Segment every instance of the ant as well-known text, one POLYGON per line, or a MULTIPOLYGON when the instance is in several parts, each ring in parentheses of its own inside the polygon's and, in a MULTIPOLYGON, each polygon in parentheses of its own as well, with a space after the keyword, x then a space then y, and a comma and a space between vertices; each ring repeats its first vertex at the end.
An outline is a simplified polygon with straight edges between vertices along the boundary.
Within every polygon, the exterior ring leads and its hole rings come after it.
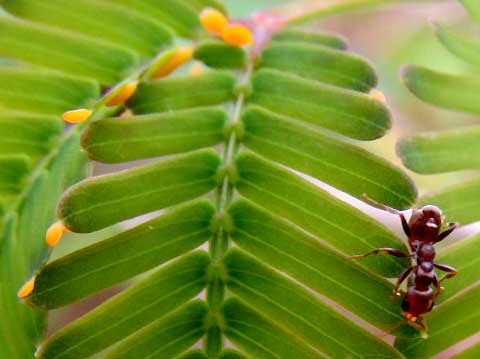
POLYGON ((401 307, 407 323, 425 332, 426 328, 422 321, 422 317, 433 309, 435 300, 443 289, 439 284, 444 280, 454 277, 458 273, 453 267, 443 264, 434 263, 436 253, 434 245, 445 239, 458 227, 458 223, 450 223, 445 231, 440 232, 443 219, 442 211, 437 207, 430 204, 419 209, 414 209, 408 223, 403 213, 397 210, 377 202, 364 195, 364 197, 369 203, 378 208, 400 217, 403 230, 408 238, 409 254, 392 248, 378 248, 366 254, 350 256, 351 260, 382 253, 397 257, 412 258, 415 264, 405 269, 398 279, 394 291, 396 295, 400 296, 400 286, 407 278, 411 277, 411 282, 403 299, 401 307), (434 268, 447 273, 444 277, 439 280, 434 268), (436 291, 431 288, 432 284, 436 291))

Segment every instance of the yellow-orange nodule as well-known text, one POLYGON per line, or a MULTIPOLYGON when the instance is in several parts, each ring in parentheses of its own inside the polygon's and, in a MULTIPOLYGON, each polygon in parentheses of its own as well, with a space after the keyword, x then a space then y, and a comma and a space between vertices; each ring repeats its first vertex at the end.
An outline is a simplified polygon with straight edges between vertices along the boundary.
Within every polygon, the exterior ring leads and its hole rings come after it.
POLYGON ((228 20, 226 16, 218 10, 211 8, 204 8, 201 12, 199 17, 200 21, 204 28, 211 32, 220 34, 224 28, 228 25, 228 20))
POLYGON ((122 87, 120 91, 116 94, 116 96, 111 99, 107 102, 107 106, 115 106, 121 104, 125 102, 132 97, 135 92, 137 89, 138 85, 138 81, 134 81, 132 82, 127 84, 122 87))
POLYGON ((27 297, 28 296, 33 292, 35 284, 35 277, 33 277, 27 281, 20 289, 17 294, 18 298, 22 299, 27 297))
POLYGON ((387 104, 387 98, 384 93, 376 89, 372 89, 369 94, 370 97, 384 104, 387 104))
POLYGON ((221 35, 222 39, 227 43, 231 45, 239 47, 247 45, 251 45, 253 42, 253 37, 252 33, 248 28, 243 25, 239 24, 232 24, 227 26, 222 30, 221 35))
POLYGON ((49 227, 46 233, 46 242, 49 247, 54 247, 58 244, 62 237, 65 232, 69 232, 69 230, 60 222, 56 222, 49 227))
POLYGON ((189 74, 194 76, 199 75, 203 72, 203 67, 201 63, 200 62, 196 62, 191 68, 190 67, 189 74))
POLYGON ((85 121, 92 115, 93 111, 92 111, 88 109, 75 109, 77 110, 72 110, 64 112, 62 116, 62 117, 64 121, 69 123, 76 124, 85 121))
POLYGON ((186 47, 180 48, 168 58, 164 64, 158 68, 152 76, 153 79, 164 77, 168 75, 173 72, 181 66, 191 60, 193 56, 193 48, 189 46, 190 47, 186 47))

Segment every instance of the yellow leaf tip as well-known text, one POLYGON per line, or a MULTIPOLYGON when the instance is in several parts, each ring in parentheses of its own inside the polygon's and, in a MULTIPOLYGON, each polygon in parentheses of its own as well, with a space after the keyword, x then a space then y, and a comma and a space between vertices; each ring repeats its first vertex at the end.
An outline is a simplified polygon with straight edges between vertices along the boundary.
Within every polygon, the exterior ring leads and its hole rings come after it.
POLYGON ((35 285, 35 277, 33 277, 25 283, 20 289, 17 294, 18 298, 23 299, 27 297, 33 292, 35 285))
POLYGON ((221 33, 224 28, 228 25, 228 20, 226 16, 218 10, 211 8, 207 7, 202 10, 199 17, 201 23, 205 29, 213 33, 217 33, 217 34, 221 33))
POLYGON ((223 30, 221 34, 222 39, 227 43, 234 46, 240 47, 253 44, 253 37, 252 33, 246 26, 239 24, 233 24, 226 26, 223 30))
POLYGON ((133 96, 136 91, 138 87, 139 82, 137 81, 133 81, 123 86, 119 92, 111 99, 107 102, 107 106, 114 106, 119 105, 127 101, 133 96))
POLYGON ((66 122, 74 124, 80 123, 87 120, 92 115, 93 111, 88 109, 75 109, 77 110, 72 110, 64 112, 62 116, 62 119, 66 122))
POLYGON ((384 104, 387 104, 387 98, 384 93, 376 89, 372 89, 369 94, 369 95, 371 98, 384 104))
POLYGON ((64 233, 71 231, 60 222, 56 222, 49 227, 46 233, 46 242, 49 247, 55 247, 60 241, 64 233))

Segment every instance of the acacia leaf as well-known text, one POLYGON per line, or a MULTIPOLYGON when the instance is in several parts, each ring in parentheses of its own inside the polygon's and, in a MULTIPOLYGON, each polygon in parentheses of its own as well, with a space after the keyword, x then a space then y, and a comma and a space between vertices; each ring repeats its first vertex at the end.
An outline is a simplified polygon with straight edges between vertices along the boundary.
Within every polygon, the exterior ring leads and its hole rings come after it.
POLYGON ((418 173, 429 174, 472 169, 480 169, 480 160, 479 156, 471 156, 475 153, 480 153, 480 126, 469 127, 442 132, 422 134, 406 138, 399 142, 398 148, 398 152, 406 166, 418 173))
POLYGON ((365 194, 381 203, 400 209, 409 208, 416 199, 416 190, 410 178, 399 169, 385 160, 361 148, 316 129, 286 117, 281 116, 256 106, 251 106, 245 112, 242 117, 244 128, 242 140, 246 147, 267 158, 319 179, 341 190, 360 198, 365 194))
POLYGON ((38 355, 38 359, 58 359, 88 357, 102 350, 127 337, 171 312, 197 295, 205 287, 207 278, 207 269, 210 263, 210 258, 208 254, 200 251, 192 253, 179 259, 156 271, 55 334, 42 345, 38 355), (135 303, 134 309, 131 304, 135 303))
POLYGON ((316 31, 311 31, 300 29, 287 29, 278 32, 271 37, 274 42, 291 43, 303 43, 315 45, 321 45, 326 46, 337 49, 343 50, 347 47, 346 43, 344 39, 338 36, 327 33, 323 33, 316 31))
POLYGON ((196 46, 194 54, 195 59, 201 61, 206 65, 213 68, 222 69, 239 69, 244 68, 247 64, 247 54, 244 49, 239 47, 230 45, 220 41, 207 40, 202 42, 196 46))
POLYGON ((383 136, 390 127, 390 114, 383 104, 363 94, 305 79, 298 76, 271 69, 260 69, 252 78, 253 94, 250 100, 254 103, 280 114, 299 119, 339 133, 343 135, 363 140, 372 140, 383 136))
POLYGON ((175 156, 170 158, 117 173, 94 177, 72 187, 63 196, 59 208, 59 213, 62 220, 67 227, 76 232, 91 232, 130 218, 157 210, 195 198, 212 190, 216 184, 216 175, 219 164, 219 156, 214 150, 208 149, 175 156))
POLYGON ((221 142, 224 138, 224 127, 228 119, 227 112, 219 107, 203 107, 194 109, 156 114, 134 116, 127 118, 110 118, 92 123, 84 131, 82 137, 82 145, 92 159, 106 163, 117 163, 178 153, 186 152, 215 145, 221 142))
MULTIPOLYGON (((347 255, 361 254, 380 247, 391 247, 405 250, 405 246, 386 228, 372 218, 316 186, 283 168, 263 159, 252 153, 243 152, 238 157, 236 162, 239 173, 239 179, 237 183, 238 191, 244 196, 259 205, 294 223, 323 240, 329 243, 347 255)), ((406 261, 388 256, 382 257, 373 258, 366 258, 360 262, 369 268, 389 277, 394 277, 399 274, 406 265, 406 261)))
POLYGON ((437 37, 442 44, 447 49, 452 53, 458 57, 471 64, 475 66, 480 66, 480 41, 474 39, 458 33, 454 31, 448 27, 435 22, 434 26, 437 37))
POLYGON ((35 289, 28 298, 28 303, 43 308, 51 309, 68 304, 149 270, 171 259, 195 249, 207 241, 211 235, 209 227, 214 211, 213 205, 207 200, 200 200, 182 206, 147 222, 75 252, 50 263, 42 269, 36 277, 35 289))
POLYGON ((254 308, 290 332, 292 336, 298 336, 321 352, 333 358, 362 358, 374 356, 383 356, 391 358, 402 358, 400 354, 390 346, 353 323, 324 304, 311 293, 278 274, 250 256, 239 250, 233 249, 228 252, 224 258, 227 274, 227 286, 233 293, 254 308), (349 336, 343 336, 346 332, 349 336))

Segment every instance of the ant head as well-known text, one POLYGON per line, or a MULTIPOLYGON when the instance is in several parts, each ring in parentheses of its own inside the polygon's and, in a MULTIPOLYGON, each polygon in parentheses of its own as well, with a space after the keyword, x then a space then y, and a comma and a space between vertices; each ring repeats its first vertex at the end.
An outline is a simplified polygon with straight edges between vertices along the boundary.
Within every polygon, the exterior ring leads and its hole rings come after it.
POLYGON ((437 206, 427 205, 418 210, 414 210, 411 217, 409 224, 413 235, 415 239, 421 242, 432 242, 439 234, 443 218, 442 212, 437 206))
POLYGON ((435 257, 435 250, 433 245, 429 243, 424 243, 419 246, 417 253, 418 257, 418 258, 424 261, 428 262, 432 262, 435 257))

